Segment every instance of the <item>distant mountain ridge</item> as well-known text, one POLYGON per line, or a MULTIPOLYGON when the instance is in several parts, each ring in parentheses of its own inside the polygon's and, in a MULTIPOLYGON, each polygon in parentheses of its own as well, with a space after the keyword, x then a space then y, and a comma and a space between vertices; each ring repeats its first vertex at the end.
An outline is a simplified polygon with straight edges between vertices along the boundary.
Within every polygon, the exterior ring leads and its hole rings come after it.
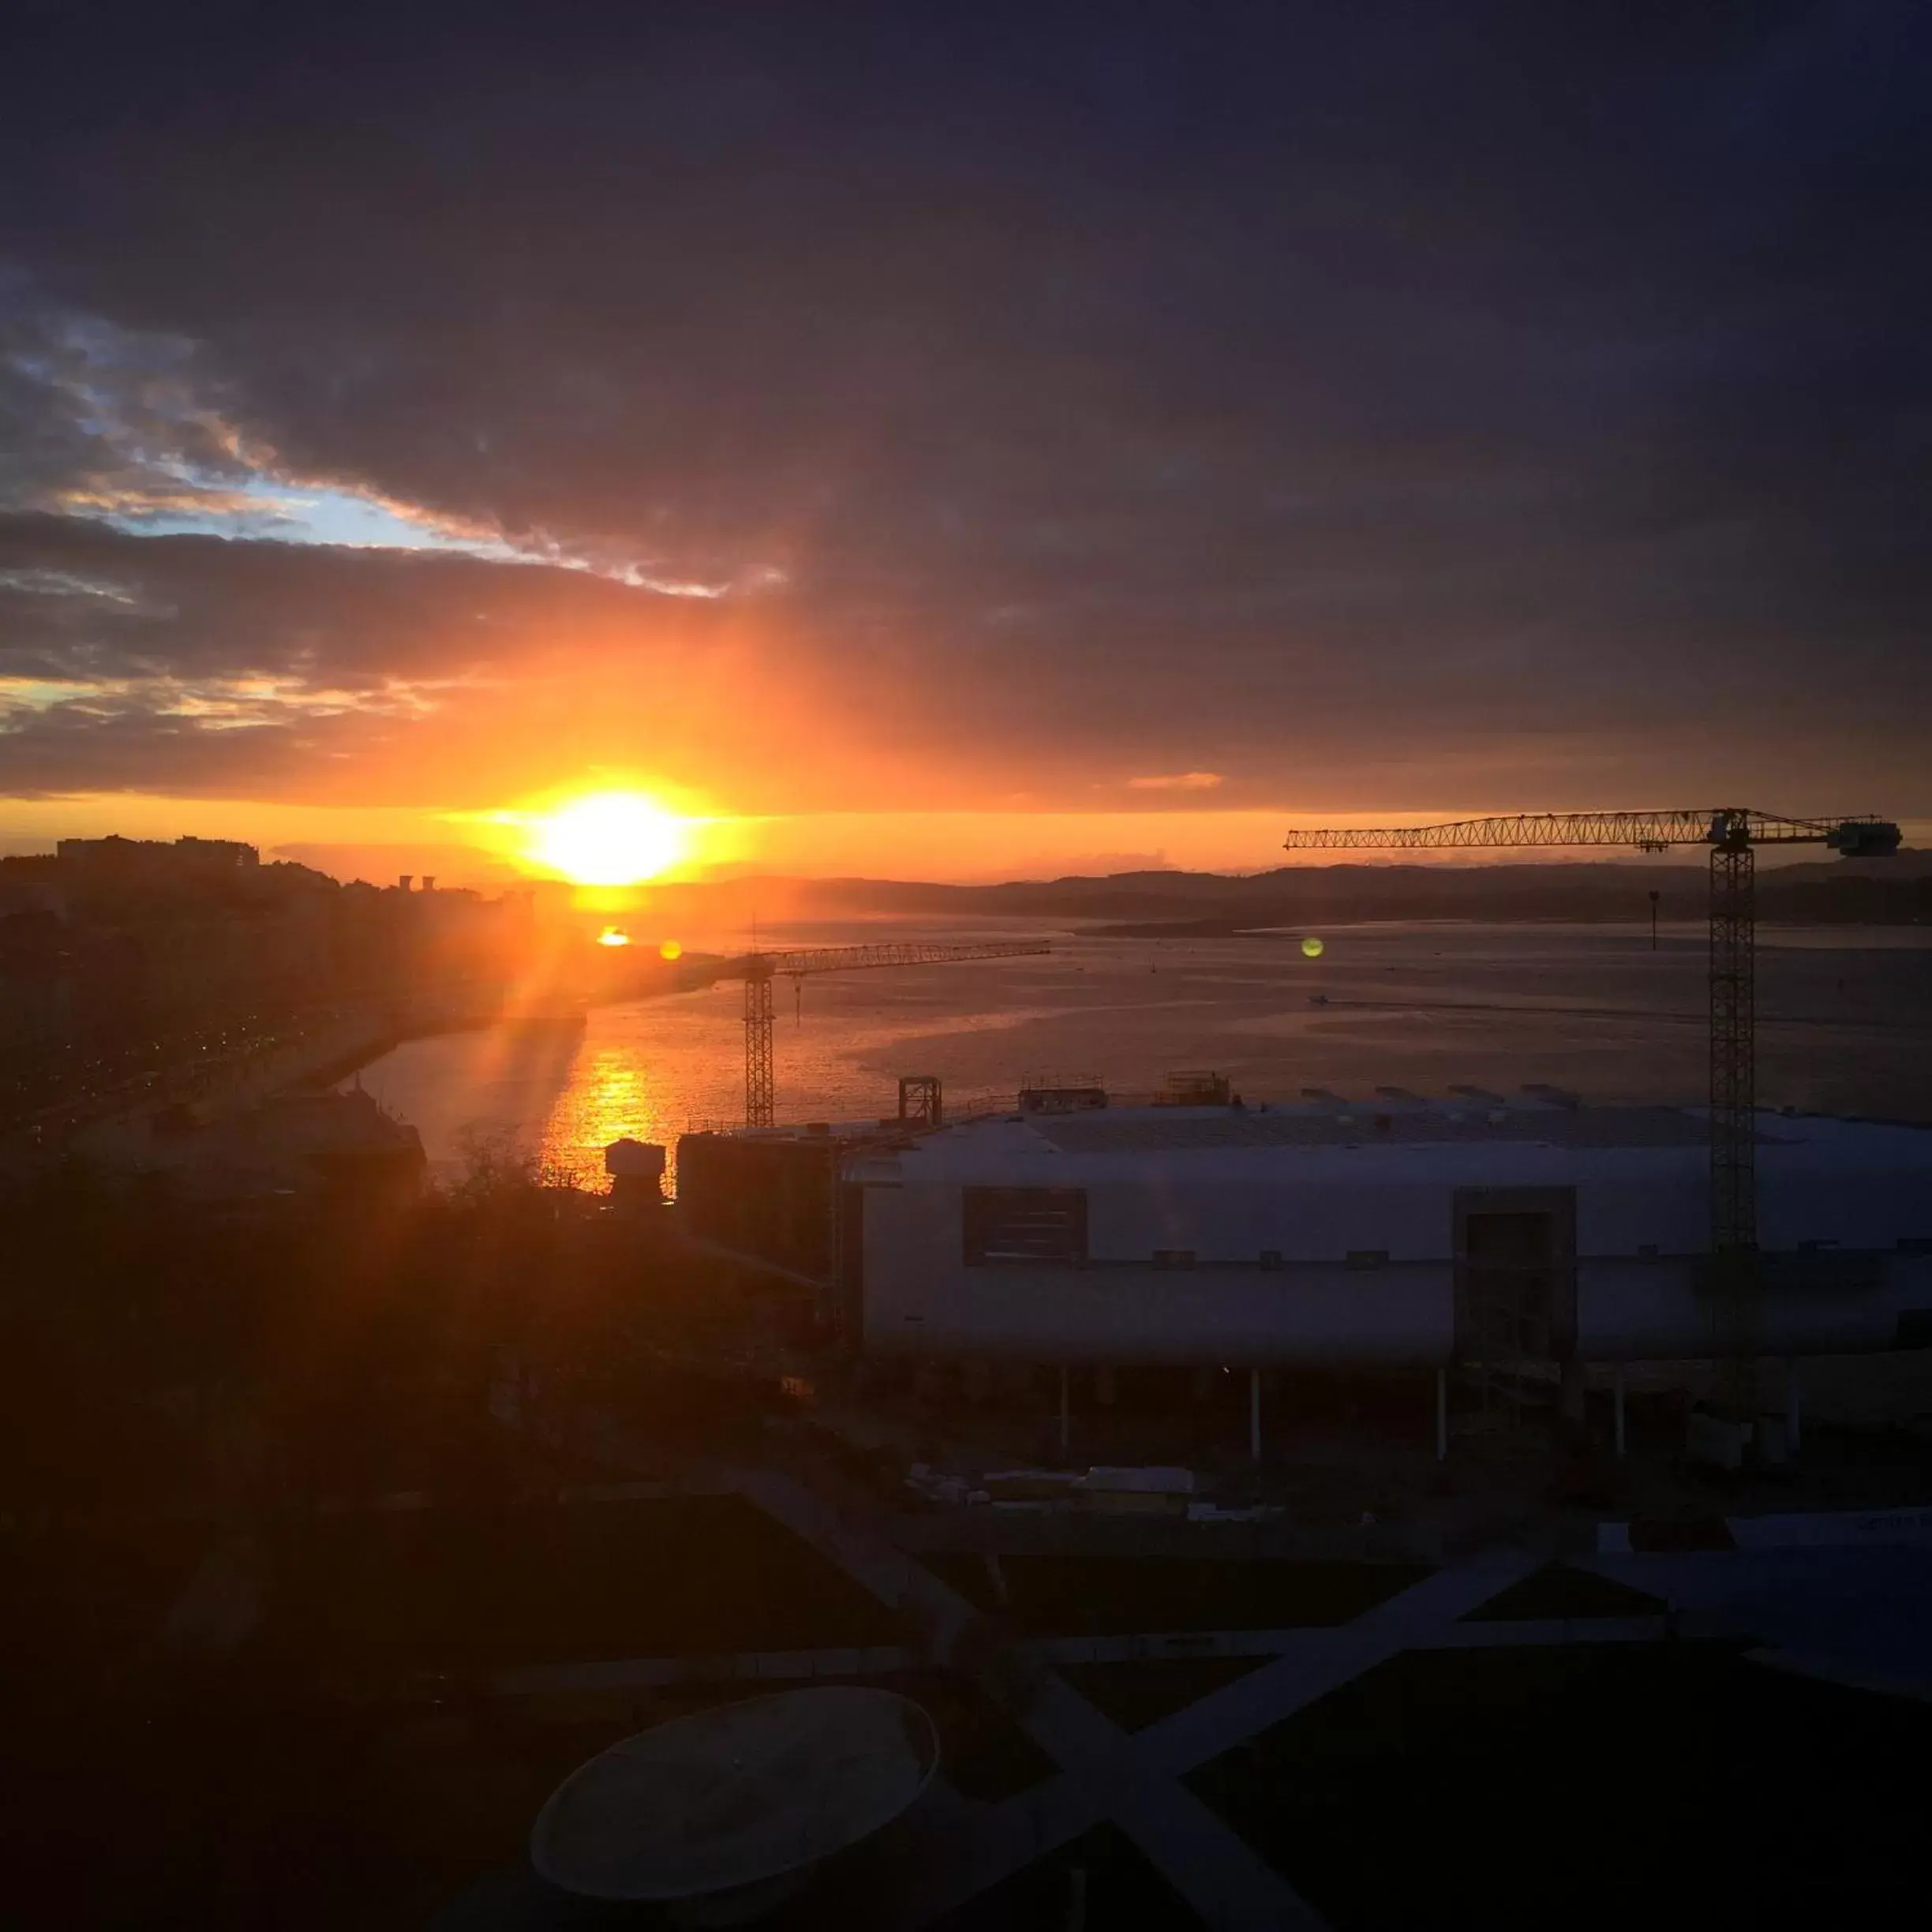
MULTIPOLYGON (((1484 920, 1648 921, 1653 890, 1665 919, 1702 917, 1706 902, 1706 873, 1702 866, 1580 863, 1483 867, 1360 864, 1285 867, 1247 876, 1166 871, 978 885, 858 878, 805 879, 772 876, 666 884, 652 893, 663 911, 729 919, 756 914, 769 920, 822 918, 1022 916, 1047 920, 1181 925, 1200 930, 1368 919, 1442 918, 1484 920)), ((1932 852, 1905 851, 1892 861, 1803 863, 1760 872, 1758 897, 1761 918, 1803 923, 1932 923, 1932 852)))

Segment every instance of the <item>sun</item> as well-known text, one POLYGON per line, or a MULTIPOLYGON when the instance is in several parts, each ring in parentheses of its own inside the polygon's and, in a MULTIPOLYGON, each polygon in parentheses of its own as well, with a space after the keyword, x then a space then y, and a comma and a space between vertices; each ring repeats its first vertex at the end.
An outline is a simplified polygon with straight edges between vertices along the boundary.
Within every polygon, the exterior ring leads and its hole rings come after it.
POLYGON ((653 878, 679 863, 687 855, 687 822, 646 795, 627 792, 608 792, 578 798, 537 821, 532 856, 579 886, 621 887, 653 878))

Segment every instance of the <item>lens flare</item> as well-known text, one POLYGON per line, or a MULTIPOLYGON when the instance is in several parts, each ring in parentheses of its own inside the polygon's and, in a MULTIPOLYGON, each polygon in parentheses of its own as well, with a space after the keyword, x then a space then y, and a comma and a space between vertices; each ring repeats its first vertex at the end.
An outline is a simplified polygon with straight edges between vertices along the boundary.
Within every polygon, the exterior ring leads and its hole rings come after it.
POLYGON ((658 949, 661 958, 668 962, 674 962, 681 957, 683 949, 680 943, 674 939, 665 939, 661 945, 658 949))
POLYGON ((1324 942, 1320 938, 1312 934, 1304 938, 1301 943, 1301 949, 1304 956, 1312 960, 1321 957, 1324 951, 1324 942))

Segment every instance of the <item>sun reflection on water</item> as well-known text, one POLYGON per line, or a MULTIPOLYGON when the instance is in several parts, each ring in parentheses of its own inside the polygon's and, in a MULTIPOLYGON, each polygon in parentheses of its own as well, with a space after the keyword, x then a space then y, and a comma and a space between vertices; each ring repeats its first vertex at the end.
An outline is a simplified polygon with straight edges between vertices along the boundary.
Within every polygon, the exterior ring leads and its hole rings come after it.
MULTIPOLYGON (((1280 943, 1221 938, 1168 948, 1153 976, 1144 945, 1076 934, 1041 957, 909 972, 831 974, 811 983, 801 1024, 787 1013, 777 1037, 779 1118, 788 1121, 871 1119, 893 1113, 900 1073, 939 1073, 950 1118, 1011 1100, 1022 1073, 1036 1068, 1094 1068, 1117 1092, 1152 1091, 1174 1066, 1213 1066, 1230 1073, 1249 1100, 1294 1096, 1306 1083, 1362 1092, 1385 1080, 1440 1094, 1455 1080, 1502 1086, 1535 1076, 1619 1099, 1695 1095, 1703 1073, 1685 1029, 1650 1025, 1698 991, 1695 959, 1622 1018, 1578 1034, 1575 1010, 1630 1002, 1623 930, 1496 928, 1453 934, 1432 925, 1329 934, 1319 971, 1337 1005, 1316 1006, 1298 931, 1280 943), (1350 987, 1372 998, 1342 1009, 1350 987)), ((584 1029, 464 1032, 407 1042, 361 1072, 360 1081, 382 1104, 419 1129, 438 1180, 460 1179, 468 1140, 504 1140, 601 1193, 605 1146, 626 1136, 675 1149, 681 1133, 742 1121, 744 1102, 741 987, 728 980, 686 994, 590 1009, 584 1029)), ((1780 955, 1808 1010, 1832 1011, 1837 979, 1859 960, 1908 1036, 1925 949, 1893 956, 1838 938, 1780 955)), ((1926 1085, 1924 1058, 1870 1046, 1877 1033, 1845 1036, 1845 1070, 1831 1100, 1845 1111, 1903 1106, 1926 1085)), ((852 943, 878 936, 877 928, 826 927, 786 935, 798 943, 852 943)), ((987 937, 985 930, 904 928, 909 937, 987 937)))
POLYGON ((609 1143, 623 1137, 672 1145, 683 1124, 668 1117, 665 1088, 643 1054, 627 1043, 587 1048, 579 1059, 569 1085, 558 1095, 541 1131, 540 1159, 547 1170, 572 1174, 582 1185, 604 1186, 603 1150, 609 1143))

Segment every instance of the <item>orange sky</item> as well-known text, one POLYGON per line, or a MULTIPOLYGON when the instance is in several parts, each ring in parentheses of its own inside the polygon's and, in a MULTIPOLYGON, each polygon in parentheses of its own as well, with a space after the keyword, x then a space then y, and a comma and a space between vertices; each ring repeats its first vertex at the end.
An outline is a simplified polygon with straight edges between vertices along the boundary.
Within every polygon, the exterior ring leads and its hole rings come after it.
MULTIPOLYGON (((691 856, 671 877, 749 869, 806 877, 845 876, 976 881, 1121 871, 1163 866, 1229 872, 1259 871, 1290 862, 1327 863, 1327 854, 1284 854, 1280 839, 1290 822, 1380 823, 1373 814, 1339 813, 1320 821, 1271 811, 1200 811, 847 813, 699 818, 691 829, 691 856)), ((7 850, 47 849, 60 836, 238 837, 341 874, 384 878, 402 871, 437 871, 447 883, 501 883, 526 865, 527 828, 414 809, 111 795, 11 802, 0 807, 0 836, 7 850)), ((1541 852, 1481 855, 1479 862, 1548 863, 1571 856, 1635 861, 1638 854, 1541 852)), ((1469 814, 1453 803, 1395 815, 1417 823, 1469 814)), ((1908 844, 1932 844, 1932 824, 1906 822, 1908 844)), ((1478 863, 1477 855, 1439 855, 1435 863, 1478 863)), ((1346 854, 1350 863, 1377 863, 1378 854, 1346 854)), ((1390 855, 1407 863, 1423 856, 1390 855)))
POLYGON ((219 834, 442 876, 533 803, 627 784, 713 820, 702 858, 795 872, 978 878, 1142 867, 1269 867, 1286 823, 1735 804, 1793 816, 1932 817, 1923 427, 1932 404, 1923 287, 1931 43, 1915 8, 1720 9, 1612 10, 1589 34, 1439 5, 1393 36, 1377 8, 1114 9, 1106 31, 1035 8, 1017 33, 992 9, 753 9, 593 8, 570 30, 458 8, 442 29, 350 8, 319 42, 298 8, 211 50, 162 8, 124 39, 82 7, 38 9, 0 133, 11 184, 0 293, 0 849, 82 832, 219 834))
MULTIPOLYGON (((718 867, 749 867, 801 875, 969 879, 1125 871, 1164 865, 1204 870, 1256 871, 1286 861, 1279 846, 1286 818, 1268 811, 1148 811, 1111 813, 1031 812, 854 813, 702 818, 693 828, 691 861, 675 869, 686 876, 718 867)), ((278 847, 335 847, 366 853, 368 871, 382 852, 384 871, 422 868, 409 854, 442 852, 446 873, 455 872, 447 848, 474 847, 480 870, 500 859, 516 859, 525 840, 518 829, 410 808, 310 805, 110 795, 72 799, 12 801, 0 807, 0 827, 14 850, 47 844, 62 836, 244 837, 269 855, 278 847)))

